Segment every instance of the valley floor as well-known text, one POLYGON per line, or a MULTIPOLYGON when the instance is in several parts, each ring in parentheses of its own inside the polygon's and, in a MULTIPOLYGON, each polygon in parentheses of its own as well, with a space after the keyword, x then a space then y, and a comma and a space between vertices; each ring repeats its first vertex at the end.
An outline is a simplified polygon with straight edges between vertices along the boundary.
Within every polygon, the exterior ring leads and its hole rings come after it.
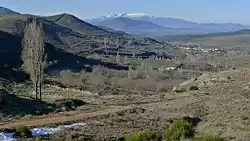
POLYGON ((206 132, 214 132, 230 140, 239 141, 250 141, 250 101, 249 97, 250 89, 250 70, 236 70, 225 72, 205 74, 195 80, 190 80, 185 82, 181 86, 186 88, 186 91, 177 93, 178 92, 170 91, 165 93, 145 92, 146 93, 137 92, 137 93, 127 90, 126 94, 115 95, 107 93, 101 96, 88 92, 79 92, 68 89, 62 89, 58 88, 46 87, 44 91, 44 99, 48 101, 52 99, 77 99, 84 100, 87 104, 80 106, 73 111, 56 113, 52 113, 42 116, 27 116, 20 118, 16 117, 10 120, 6 120, 0 124, 0 128, 9 128, 21 125, 25 125, 33 127, 38 126, 51 126, 63 123, 82 122, 86 123, 87 127, 81 128, 77 128, 65 131, 67 134, 58 132, 58 136, 69 135, 75 136, 79 139, 88 137, 94 140, 116 140, 135 131, 142 129, 153 129, 162 130, 167 127, 173 120, 185 117, 189 117, 196 121, 198 134, 206 132), (190 85, 195 85, 199 87, 199 90, 189 90, 190 85))

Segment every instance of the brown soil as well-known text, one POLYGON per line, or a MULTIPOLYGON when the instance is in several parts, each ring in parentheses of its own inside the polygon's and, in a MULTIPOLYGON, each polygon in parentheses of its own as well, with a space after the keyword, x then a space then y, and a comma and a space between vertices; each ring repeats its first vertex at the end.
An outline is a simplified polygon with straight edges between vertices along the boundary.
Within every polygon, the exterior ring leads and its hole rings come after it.
POLYGON ((46 125, 57 124, 71 122, 81 121, 87 119, 92 118, 109 115, 109 114, 119 112, 121 111, 130 109, 132 107, 121 107, 115 106, 117 107, 109 107, 108 109, 100 111, 89 113, 85 113, 77 111, 67 112, 62 113, 64 114, 58 114, 46 116, 39 116, 34 118, 22 120, 13 120, 6 122, 2 122, 0 125, 0 129, 3 129, 16 127, 21 125, 25 125, 29 127, 45 126, 46 125))

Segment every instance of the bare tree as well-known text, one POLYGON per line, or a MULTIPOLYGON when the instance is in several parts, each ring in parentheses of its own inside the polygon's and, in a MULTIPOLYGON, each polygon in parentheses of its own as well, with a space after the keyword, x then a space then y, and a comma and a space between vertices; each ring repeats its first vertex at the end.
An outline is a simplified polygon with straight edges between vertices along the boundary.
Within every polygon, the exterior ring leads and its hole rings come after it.
POLYGON ((118 65, 121 61, 121 55, 120 57, 119 52, 117 52, 116 59, 116 63, 118 63, 118 65))
POLYGON ((33 19, 27 24, 25 30, 24 28, 24 33, 22 43, 22 51, 23 69, 29 74, 34 87, 36 96, 36 100, 41 100, 42 98, 42 89, 44 74, 44 70, 46 62, 46 57, 43 37, 42 26, 37 20, 33 19), (38 99, 38 95, 40 96, 38 99))
POLYGON ((89 49, 90 53, 94 53, 93 52, 92 46, 94 41, 95 35, 95 33, 93 32, 90 43, 89 44, 89 49))
POLYGON ((23 33, 23 31, 25 27, 25 22, 21 21, 22 20, 17 20, 15 23, 15 25, 14 28, 15 26, 14 31, 15 33, 20 34, 22 35, 23 33))
POLYGON ((105 36, 103 39, 105 50, 106 55, 108 53, 107 46, 107 38, 105 36))
POLYGON ((127 55, 125 55, 124 60, 124 64, 127 64, 128 63, 128 59, 127 55))
POLYGON ((119 38, 116 40, 115 41, 115 47, 118 48, 120 47, 120 43, 119 38))
POLYGON ((132 58, 135 58, 136 54, 135 56, 135 52, 133 52, 132 58))

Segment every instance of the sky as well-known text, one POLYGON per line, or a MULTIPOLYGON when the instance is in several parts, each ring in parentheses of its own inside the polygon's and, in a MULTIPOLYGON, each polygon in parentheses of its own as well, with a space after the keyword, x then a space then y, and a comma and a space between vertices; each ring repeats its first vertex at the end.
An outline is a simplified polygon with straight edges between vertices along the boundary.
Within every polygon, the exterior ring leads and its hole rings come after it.
POLYGON ((250 25, 250 15, 249 17, 250 10, 250 0, 0 0, 0 6, 2 6, 18 12, 25 13, 35 14, 40 15, 50 15, 62 13, 70 13, 75 15, 83 19, 87 19, 95 17, 104 16, 114 12, 137 13, 144 13, 148 14, 152 16, 165 17, 179 18, 191 21, 203 23, 204 22, 229 23, 237 23, 246 24, 250 25))

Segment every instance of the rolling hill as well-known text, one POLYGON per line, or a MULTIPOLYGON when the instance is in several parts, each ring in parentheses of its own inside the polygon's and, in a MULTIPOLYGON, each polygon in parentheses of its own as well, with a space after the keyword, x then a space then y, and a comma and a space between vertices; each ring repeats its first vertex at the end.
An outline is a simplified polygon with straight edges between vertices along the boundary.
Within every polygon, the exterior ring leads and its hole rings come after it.
MULTIPOLYGON (((20 58, 21 52, 21 39, 19 35, 14 35, 10 33, 2 31, 0 31, 0 77, 5 78, 12 81, 20 81, 25 80, 26 76, 20 69, 22 63, 20 58)), ((49 66, 47 67, 46 72, 49 74, 53 73, 52 74, 56 73, 62 69, 69 69, 78 71, 86 68, 86 66, 100 65, 111 69, 126 69, 126 67, 111 63, 107 63, 100 60, 91 59, 69 52, 68 51, 61 48, 56 47, 50 43, 46 43, 45 45, 47 54, 48 56, 48 62, 50 62, 49 66)))
POLYGON ((105 29, 95 26, 83 21, 72 15, 64 14, 48 17, 38 17, 30 15, 0 15, 0 30, 11 33, 15 33, 17 29, 17 25, 24 24, 30 18, 36 18, 43 24, 45 36, 46 41, 51 44, 55 46, 60 48, 65 49, 71 52, 76 52, 87 49, 89 46, 89 44, 94 44, 95 47, 102 47, 104 44, 104 38, 108 43, 110 47, 115 47, 115 41, 118 40, 123 44, 133 41, 137 45, 155 44, 160 43, 154 40, 149 40, 146 38, 135 38, 127 34, 120 33, 109 31, 105 29))
POLYGON ((56 47, 64 49, 69 49, 71 48, 73 52, 75 50, 75 46, 74 43, 79 43, 87 39, 87 37, 82 35, 67 28, 63 27, 45 19, 33 16, 27 15, 7 15, 5 16, 1 15, 0 18, 0 30, 10 33, 15 33, 20 34, 17 32, 23 29, 21 28, 24 28, 26 21, 30 18, 37 18, 42 24, 44 29, 45 41, 55 46, 56 47))
POLYGON ((102 26, 97 26, 99 27, 107 31, 108 31, 119 34, 127 35, 129 34, 123 31, 113 29, 108 27, 102 26))
POLYGON ((57 15, 46 17, 44 18, 46 19, 64 27, 71 29, 80 33, 84 35, 94 35, 99 36, 115 34, 112 32, 110 32, 106 30, 90 24, 72 15, 64 13, 64 14, 57 15))
MULTIPOLYGON (((124 45, 124 46, 129 43, 135 47, 137 46, 154 45, 162 43, 150 38, 140 37, 134 37, 130 35, 126 34, 122 32, 116 32, 95 26, 85 22, 72 15, 63 14, 51 17, 43 17, 30 15, 18 14, 0 14, 0 56, 0 62, 1 70, 5 69, 6 70, 1 72, 13 72, 12 69, 14 68, 18 70, 20 67, 20 59, 21 41, 20 34, 29 19, 36 19, 42 24, 44 32, 44 38, 46 43, 46 47, 49 55, 48 56, 51 63, 55 61, 59 62, 49 67, 52 69, 68 68, 73 69, 83 69, 85 65, 103 65, 110 68, 115 69, 123 69, 125 68, 115 64, 102 62, 101 60, 97 60, 85 58, 81 52, 87 52, 93 49, 99 50, 104 48, 104 42, 106 42, 109 48, 117 48, 116 43, 118 39, 120 45, 124 45), (66 23, 69 21, 72 23, 70 24, 66 23)), ((8 76, 12 76, 13 74, 8 73, 8 76)), ((6 75, 0 73, 1 76, 6 75)))

